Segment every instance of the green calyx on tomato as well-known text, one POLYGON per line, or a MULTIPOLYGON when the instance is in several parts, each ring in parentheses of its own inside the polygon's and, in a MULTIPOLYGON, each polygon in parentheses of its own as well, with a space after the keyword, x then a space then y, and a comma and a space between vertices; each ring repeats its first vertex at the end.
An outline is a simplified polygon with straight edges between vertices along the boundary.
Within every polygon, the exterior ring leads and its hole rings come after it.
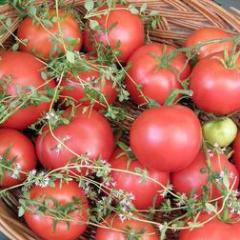
POLYGON ((210 121, 205 123, 202 128, 203 130, 203 134, 205 141, 213 146, 217 145, 221 147, 226 147, 230 145, 234 140, 236 138, 237 132, 237 127, 233 120, 229 118, 222 118, 222 119, 210 121))

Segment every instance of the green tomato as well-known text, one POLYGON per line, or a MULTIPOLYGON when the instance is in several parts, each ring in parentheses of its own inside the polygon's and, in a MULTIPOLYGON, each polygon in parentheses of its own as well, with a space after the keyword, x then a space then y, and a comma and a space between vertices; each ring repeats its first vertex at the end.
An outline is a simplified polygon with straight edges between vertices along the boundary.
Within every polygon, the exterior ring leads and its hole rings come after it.
POLYGON ((214 145, 218 145, 221 147, 226 147, 230 145, 233 142, 236 137, 237 133, 237 127, 233 120, 229 118, 222 118, 222 119, 211 121, 208 122, 203 125, 203 135, 205 140, 210 144, 214 146, 214 145))

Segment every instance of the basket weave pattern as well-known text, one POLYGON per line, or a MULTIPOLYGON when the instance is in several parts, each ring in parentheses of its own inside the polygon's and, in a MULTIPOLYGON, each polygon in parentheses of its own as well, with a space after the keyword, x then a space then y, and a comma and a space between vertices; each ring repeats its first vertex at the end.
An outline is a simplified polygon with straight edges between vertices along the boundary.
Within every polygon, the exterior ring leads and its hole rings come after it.
MULTIPOLYGON (((146 1, 137 0, 133 1, 129 1, 140 7, 144 2, 147 2, 149 11, 152 10, 157 10, 162 19, 159 29, 151 32, 150 35, 152 41, 181 45, 189 34, 194 30, 203 27, 217 27, 233 33, 240 33, 240 13, 238 10, 234 9, 227 11, 215 3, 211 0, 144 0, 146 1)), ((17 216, 17 193, 12 193, 7 201, 0 201, 0 231, 2 232, 11 239, 18 240, 34 240, 38 239, 25 225, 17 216)), ((0 5, 0 15, 11 19, 11 27, 6 30, 3 34, 0 33, 0 42, 1 46, 6 48, 10 46, 13 40, 12 33, 17 29, 19 22, 16 10, 6 3, 5 5, 0 5)), ((65 3, 76 7, 80 12, 84 11, 83 6, 85 1, 77 0, 66 0, 65 3)), ((94 239, 94 229, 90 229, 79 239, 94 239)), ((137 110, 130 108, 129 113, 136 117, 138 114, 137 110)), ((176 234, 170 234, 167 239, 177 240, 176 234)), ((5 21, 0 20, 0 29, 4 28, 5 21)), ((132 122, 125 122, 124 127, 128 129, 132 122)), ((36 4, 41 4, 43 0, 36 0, 36 4)), ((158 216, 157 218, 160 222, 163 216, 158 216)), ((50 1, 48 2, 52 3, 55 1, 50 1)))

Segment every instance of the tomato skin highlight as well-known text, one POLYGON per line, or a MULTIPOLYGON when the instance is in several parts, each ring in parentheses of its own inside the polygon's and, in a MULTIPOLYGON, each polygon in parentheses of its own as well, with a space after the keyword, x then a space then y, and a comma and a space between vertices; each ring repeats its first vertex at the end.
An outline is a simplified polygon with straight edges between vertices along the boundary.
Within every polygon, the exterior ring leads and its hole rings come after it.
MULTIPOLYGON (((77 104, 81 103, 83 106, 87 106, 91 105, 91 104, 90 100, 84 100, 85 95, 84 88, 83 84, 90 84, 94 85, 94 89, 98 90, 105 98, 107 102, 107 103, 100 103, 96 102, 93 104, 94 110, 98 110, 105 108, 108 102, 109 106, 110 104, 114 103, 117 97, 117 92, 116 88, 113 87, 113 85, 112 81, 106 79, 101 82, 100 78, 99 80, 100 75, 98 71, 94 70, 88 70, 90 71, 80 72, 77 77, 75 77, 71 74, 70 73, 62 80, 61 85, 63 88, 62 92, 61 90, 61 95, 64 99, 64 97, 71 97, 77 104)), ((95 99, 98 100, 99 102, 99 99, 95 99)))
MULTIPOLYGON (((101 15, 101 18, 96 18, 92 19, 99 23, 100 29, 99 31, 92 30, 88 26, 84 31, 83 36, 83 40, 85 49, 89 52, 96 52, 96 47, 95 42, 102 42, 106 46, 111 46, 112 49, 116 49, 116 48, 120 42, 119 50, 121 54, 117 57, 120 62, 126 62, 127 60, 133 52, 144 44, 144 25, 142 21, 139 16, 133 14, 128 10, 124 6, 118 5, 116 9, 112 10, 106 15, 101 15)), ((101 8, 98 10, 106 10, 106 8, 101 8)))
MULTIPOLYGON (((20 44, 20 50, 32 53, 38 57, 48 60, 52 58, 52 57, 56 57, 65 52, 65 49, 62 43, 56 43, 57 45, 56 50, 52 51, 54 47, 53 39, 56 37, 59 32, 58 22, 53 23, 52 22, 52 26, 44 28, 41 24, 35 23, 33 21, 30 17, 26 17, 20 24, 18 28, 17 35, 19 39, 23 40, 27 39, 27 44, 20 44)), ((80 51, 82 44, 82 35, 79 24, 75 18, 75 17, 61 9, 59 9, 58 14, 59 18, 62 18, 59 22, 61 29, 61 34, 64 40, 65 47, 67 48, 71 47, 76 51, 80 51), (68 42, 68 38, 74 39, 77 41, 72 45, 68 42)), ((49 18, 57 17, 56 9, 49 9, 49 18)))
MULTIPOLYGON (((69 213, 69 217, 73 218, 73 222, 72 220, 68 229, 66 222, 61 221, 57 222, 56 229, 54 231, 53 224, 53 220, 50 215, 42 214, 37 213, 34 208, 30 206, 31 210, 27 210, 24 215, 24 218, 28 226, 39 236, 45 240, 57 240, 61 239, 68 240, 73 240, 77 238, 85 231, 87 227, 88 215, 88 207, 89 209, 88 201, 83 190, 79 188, 78 184, 74 182, 62 183, 62 188, 60 185, 60 181, 55 181, 55 187, 46 187, 34 186, 30 191, 30 198, 33 200, 42 197, 46 198, 49 197, 61 204, 67 204, 72 202, 74 198, 78 198, 82 205, 77 209, 69 213)), ((54 208, 54 205, 48 207, 54 208)))
MULTIPOLYGON (((6 128, 0 128, 0 155, 3 156, 9 148, 10 152, 6 159, 10 160, 16 157, 16 159, 11 167, 16 168, 16 164, 20 166, 20 170, 26 173, 36 168, 37 162, 37 158, 34 146, 32 142, 25 135, 18 131, 14 129, 6 128)), ((2 177, 2 181, 0 181, 0 187, 10 187, 21 183, 26 179, 26 175, 20 172, 19 174, 19 178, 12 178, 12 171, 5 171, 2 177)))
MULTIPOLYGON (((201 169, 206 169, 207 167, 206 159, 204 153, 201 151, 196 158, 191 164, 181 171, 171 174, 171 181, 173 185, 173 189, 177 192, 182 193, 180 194, 186 193, 184 194, 190 195, 194 189, 197 197, 201 197, 202 193, 202 187, 207 185, 208 181, 208 173, 201 173, 201 169)), ((234 190, 238 188, 239 182, 239 173, 236 168, 232 163, 228 161, 227 157, 224 154, 220 155, 214 154, 213 156, 209 156, 212 170, 213 171, 219 174, 226 169, 228 171, 230 187, 234 190)), ((221 194, 217 188, 214 184, 210 184, 210 192, 209 199, 215 199, 221 196, 221 194)))
MULTIPOLYGON (((222 115, 229 114, 240 110, 240 70, 236 67, 232 68, 226 68, 222 62, 222 55, 217 55, 217 56, 200 60, 195 67, 194 67, 190 77, 190 88, 193 92, 192 98, 195 104, 201 109, 207 112, 222 115)), ((236 64, 239 65, 240 63, 240 58, 236 64)))
MULTIPOLYGON (((81 108, 77 108, 75 115, 69 124, 59 126, 53 131, 54 135, 64 143, 66 147, 59 145, 59 143, 52 135, 48 128, 45 129, 42 134, 38 136, 36 143, 36 149, 38 157, 43 166, 47 169, 54 169, 65 166, 68 162, 78 155, 86 154, 88 158, 93 161, 101 157, 101 159, 108 161, 114 149, 114 139, 111 127, 107 120, 99 113, 94 110, 86 111, 88 112, 83 113, 81 108), (67 150, 71 148, 71 151, 67 150)), ((86 169, 81 167, 81 172, 83 175, 86 174, 86 169)), ((66 109, 66 113, 70 113, 70 109, 66 109)))
MULTIPOLYGON (((112 214, 105 219, 102 224, 104 227, 99 227, 97 228, 95 240, 125 240, 129 239, 125 230, 130 229, 137 233, 143 232, 143 234, 137 239, 142 240, 159 240, 159 235, 153 225, 140 221, 133 219, 126 219, 126 220, 122 222, 118 215, 114 214, 112 214), (110 227, 110 229, 107 229, 106 227, 110 227)), ((142 217, 138 216, 139 219, 144 220, 146 220, 142 217)))
MULTIPOLYGON (((0 79, 2 79, 2 83, 4 86, 4 78, 10 77, 10 82, 7 83, 6 88, 2 89, 6 95, 13 96, 17 96, 20 88, 24 88, 20 91, 26 93, 26 88, 32 87, 38 89, 39 93, 44 94, 45 96, 46 92, 45 88, 48 87, 52 88, 56 85, 52 82, 46 84, 41 75, 41 71, 43 71, 45 67, 43 63, 38 60, 32 55, 28 53, 20 52, 7 51, 5 52, 0 52, 1 61, 0 62, 0 79)), ((46 102, 41 102, 38 106, 29 105, 18 110, 9 117, 1 126, 23 130, 31 124, 37 121, 43 114, 49 110, 50 103, 46 102)))
POLYGON ((177 56, 169 61, 168 62, 169 66, 160 67, 160 65, 164 60, 160 60, 158 59, 163 58, 164 54, 171 54, 172 51, 176 50, 174 47, 162 44, 156 43, 152 43, 143 46, 135 51, 128 61, 130 67, 128 70, 128 74, 125 80, 127 88, 130 94, 133 101, 138 104, 142 104, 146 103, 146 99, 142 95, 154 100, 161 104, 163 104, 171 92, 175 89, 182 88, 180 82, 188 77, 190 73, 190 67, 185 56, 181 53, 177 54, 177 56), (141 91, 139 91, 138 86, 141 86, 141 91))
POLYGON ((164 172, 160 172, 155 170, 149 170, 143 167, 143 165, 137 160, 131 160, 125 152, 119 149, 114 151, 114 155, 111 159, 109 163, 113 169, 110 175, 114 183, 116 184, 114 188, 117 189, 121 189, 125 191, 133 194, 134 198, 132 202, 137 209, 147 209, 153 206, 158 206, 163 199, 160 195, 160 191, 164 189, 158 184, 154 182, 155 180, 165 186, 169 183, 169 174, 164 172), (119 172, 114 169, 125 170, 131 172, 136 173, 136 169, 145 170, 147 171, 147 176, 151 179, 144 180, 139 176, 134 175, 130 173, 119 172), (144 192, 144 198, 142 197, 144 192), (154 179, 154 181, 151 180, 154 179))
MULTIPOLYGON (((191 47, 195 45, 205 41, 209 41, 217 39, 221 39, 228 38, 232 37, 232 34, 228 33, 223 30, 215 28, 205 27, 207 28, 202 28, 198 29, 191 34, 189 36, 186 41, 185 46, 187 47, 191 47)), ((227 41, 225 42, 208 44, 200 48, 200 49, 198 53, 198 58, 201 59, 219 52, 223 52, 224 50, 229 51, 233 48, 233 42, 231 41, 227 41)))
POLYGON ((193 111, 186 107, 178 105, 173 106, 164 106, 160 108, 153 108, 145 111, 136 119, 131 128, 130 133, 130 145, 135 155, 144 166, 150 169, 155 169, 159 171, 172 172, 178 171, 188 166, 195 158, 200 150, 202 138, 201 127, 199 120, 193 111))

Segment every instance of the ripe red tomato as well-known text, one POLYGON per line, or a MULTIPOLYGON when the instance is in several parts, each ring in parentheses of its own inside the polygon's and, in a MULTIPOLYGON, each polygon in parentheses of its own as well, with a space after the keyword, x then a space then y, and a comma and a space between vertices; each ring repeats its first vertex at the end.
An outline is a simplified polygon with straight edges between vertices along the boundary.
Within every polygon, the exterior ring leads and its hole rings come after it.
MULTIPOLYGON (((195 31, 191 34, 189 36, 186 41, 185 46, 188 47, 192 47, 192 46, 200 43, 205 41, 209 41, 219 39, 229 38, 233 35, 222 30, 217 28, 208 27, 204 27, 206 28, 201 28, 195 31)), ((200 48, 198 52, 198 56, 200 59, 225 50, 230 51, 233 47, 233 42, 231 41, 227 41, 225 42, 208 44, 200 48)))
POLYGON ((28 206, 27 210, 24 215, 24 218, 27 224, 37 235, 46 240, 57 240, 61 239, 68 240, 73 240, 77 238, 85 231, 87 227, 88 215, 88 201, 83 190, 79 187, 77 183, 73 182, 64 183, 60 184, 57 180, 54 187, 47 186, 47 187, 34 186, 30 191, 30 199, 35 200, 44 205, 44 199, 47 203, 47 207, 53 211, 58 209, 57 206, 58 205, 66 206, 72 203, 74 207, 74 210, 70 211, 67 217, 71 218, 72 222, 57 221, 55 229, 54 228, 54 215, 47 211, 46 213, 42 213, 38 210, 41 208, 34 205, 28 206))
POLYGON ((133 52, 144 44, 144 27, 143 23, 138 15, 134 15, 128 10, 123 6, 119 5, 113 10, 109 10, 105 8, 100 8, 99 11, 106 12, 107 10, 107 14, 103 14, 98 18, 95 17, 93 20, 97 21, 100 29, 96 31, 91 29, 88 27, 84 30, 83 39, 84 45, 87 51, 94 51, 96 48, 96 43, 101 42, 107 46, 111 46, 112 48, 120 51, 120 55, 118 57, 119 61, 126 62, 129 57, 133 52), (119 43, 120 45, 118 49, 119 43))
POLYGON ((236 137, 234 142, 233 145, 233 149, 234 153, 233 156, 234 162, 238 170, 240 171, 240 132, 238 132, 237 137, 236 137))
POLYGON ((195 158, 200 150, 202 137, 200 123, 196 115, 189 108, 178 105, 173 106, 164 106, 160 108, 153 108, 145 111, 136 119, 131 128, 130 133, 130 141, 131 147, 136 156, 143 165, 144 166, 160 171, 173 172, 178 171, 188 166, 195 158))
POLYGON ((19 39, 23 40, 27 40, 26 44, 21 44, 20 49, 34 54, 39 57, 45 59, 49 59, 58 56, 67 50, 65 49, 80 51, 82 44, 82 34, 80 29, 80 25, 72 14, 61 9, 58 10, 58 17, 55 9, 50 9, 48 15, 48 25, 44 24, 44 22, 40 23, 33 19, 29 17, 25 18, 20 24, 18 28, 17 35, 19 39), (60 42, 59 39, 65 43, 60 42), (60 26, 61 32, 59 29, 60 26))
MULTIPOLYGON (((202 187, 207 185, 208 181, 208 176, 209 176, 207 172, 202 173, 201 171, 204 169, 207 169, 207 165, 205 156, 203 152, 200 152, 194 161, 188 166, 182 170, 171 175, 171 180, 173 187, 175 191, 181 193, 185 193, 189 195, 194 191, 198 198, 202 195, 202 187)), ((211 165, 211 170, 219 174, 219 175, 226 170, 228 170, 230 187, 234 184, 233 189, 237 189, 239 184, 239 174, 235 166, 231 163, 230 163, 225 155, 220 155, 214 154, 213 156, 209 156, 210 161, 211 165)), ((210 194, 209 196, 212 200, 222 195, 214 184, 210 184, 210 194)))
MULTIPOLYGON (((236 233, 235 228, 236 228, 235 224, 228 224, 221 221, 217 218, 215 217, 207 223, 205 224, 201 227, 192 229, 182 230, 180 233, 179 240, 203 240, 207 239, 212 240, 227 240, 225 239, 232 240, 237 240, 240 238, 239 237, 236 233)), ((203 223, 208 220, 211 216, 211 215, 204 213, 201 213, 196 222, 203 223)))
POLYGON ((88 70, 90 71, 80 72, 77 77, 75 77, 71 74, 69 73, 66 78, 62 79, 61 86, 64 88, 61 92, 61 96, 64 97, 70 97, 78 103, 82 103, 83 105, 88 106, 92 103, 88 96, 86 96, 84 89, 87 84, 89 89, 93 88, 93 89, 97 90, 104 96, 105 100, 101 102, 102 96, 101 96, 96 99, 99 102, 95 102, 93 105, 96 110, 106 107, 107 104, 111 104, 115 101, 117 97, 117 93, 116 88, 113 87, 113 83, 109 80, 105 79, 104 80, 100 79, 100 75, 98 71, 94 70, 88 70))
POLYGON ((134 160, 130 159, 126 153, 119 149, 115 151, 114 156, 110 162, 112 169, 111 175, 112 179, 117 185, 113 188, 120 189, 133 194, 134 198, 133 202, 134 206, 138 209, 147 209, 154 205, 159 205, 162 199, 160 193, 163 188, 158 184, 153 182, 156 181, 162 185, 166 186, 169 180, 169 173, 160 172, 155 170, 148 170, 142 166, 142 165, 138 160, 134 160), (137 170, 141 170, 141 172, 147 171, 147 177, 154 179, 154 181, 148 179, 144 179, 138 176, 131 174, 131 172, 136 173, 137 170), (119 172, 115 169, 117 169, 125 171, 126 169, 130 173, 119 172), (142 195, 144 191, 144 199, 142 195))
POLYGON ((96 240, 125 240, 129 239, 148 240, 158 240, 159 236, 154 226, 148 223, 143 222, 145 219, 142 217, 138 216, 138 220, 132 219, 128 219, 122 222, 118 215, 114 214, 113 214, 109 216, 102 223, 103 227, 98 227, 96 233, 96 240))
MULTIPOLYGON (((104 117, 95 111, 93 110, 83 113, 82 109, 77 109, 75 115, 69 124, 59 126, 53 131, 54 137, 51 133, 47 127, 42 134, 38 136, 36 143, 36 148, 38 157, 43 166, 48 169, 53 169, 65 166, 68 162, 72 160, 77 156, 74 154, 87 156, 92 161, 97 159, 100 157, 105 160, 109 160, 114 149, 114 140, 112 130, 110 125, 104 117), (62 143, 56 140, 57 137, 62 143)), ((85 174, 85 170, 80 172, 85 174)), ((84 166, 88 163, 83 163, 84 166)), ((69 108, 66 113, 69 112, 69 108)))
POLYGON ((0 174, 0 180, 1 178, 0 185, 2 187, 9 187, 18 184, 22 182, 26 179, 26 175, 24 174, 35 168, 37 163, 37 159, 33 143, 24 135, 20 132, 16 130, 12 129, 2 128, 0 131, 0 148, 1 162, 7 162, 11 165, 9 167, 16 170, 16 172, 12 171, 8 171, 2 167, 1 168, 4 172, 0 174))
POLYGON ((172 51, 177 50, 173 47, 157 43, 153 43, 144 46, 135 51, 133 55, 129 59, 128 63, 130 67, 128 71, 128 75, 126 81, 127 88, 133 100, 138 104, 142 104, 146 102, 142 94, 147 97, 155 100, 161 104, 163 104, 169 95, 174 89, 181 88, 180 80, 184 80, 190 73, 190 68, 185 57, 181 52, 176 57, 171 60, 167 60, 167 54, 171 54, 172 51), (141 90, 139 92, 139 85, 141 90))
MULTIPOLYGON (((38 93, 45 96, 47 87, 53 87, 55 83, 46 84, 42 78, 41 73, 44 69, 44 65, 39 61, 31 54, 22 52, 17 52, 7 51, 0 53, 1 60, 0 61, 0 75, 1 91, 8 96, 12 96, 11 104, 15 103, 14 102, 14 97, 18 97, 19 95, 28 93, 32 89, 38 89, 38 93)), ((36 106, 32 104, 25 105, 18 109, 17 108, 20 104, 12 107, 11 111, 14 112, 4 123, 2 126, 19 129, 23 129, 38 120, 44 113, 48 111, 50 103, 46 102, 42 102, 36 106)))
POLYGON ((222 59, 222 54, 213 57, 200 60, 193 70, 190 77, 190 88, 193 92, 193 100, 198 107, 207 112, 218 114, 223 114, 223 115, 232 113, 240 109, 240 71, 238 66, 240 66, 240 57, 235 67, 229 68, 223 64, 222 59))

